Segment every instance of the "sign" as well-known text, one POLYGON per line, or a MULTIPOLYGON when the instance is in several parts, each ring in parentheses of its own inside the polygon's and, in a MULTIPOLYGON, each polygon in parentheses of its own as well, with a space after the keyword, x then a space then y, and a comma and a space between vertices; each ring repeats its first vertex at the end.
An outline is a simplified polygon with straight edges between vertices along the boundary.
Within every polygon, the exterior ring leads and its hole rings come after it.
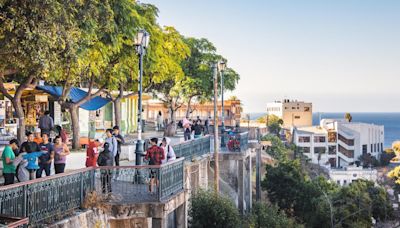
POLYGON ((48 102, 48 96, 46 95, 35 95, 35 101, 40 102, 48 102))

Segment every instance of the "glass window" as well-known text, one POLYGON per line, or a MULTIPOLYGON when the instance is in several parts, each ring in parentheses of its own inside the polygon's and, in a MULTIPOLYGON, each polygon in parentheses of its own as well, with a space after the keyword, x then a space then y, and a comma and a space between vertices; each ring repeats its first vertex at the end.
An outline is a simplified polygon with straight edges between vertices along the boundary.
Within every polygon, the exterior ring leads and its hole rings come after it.
POLYGON ((325 136, 315 136, 314 138, 314 142, 318 143, 322 143, 326 142, 326 140, 325 136))
POLYGON ((328 153, 331 154, 336 154, 336 146, 328 146, 328 153))
POLYGON ((326 153, 326 147, 314 147, 314 153, 317 154, 322 154, 326 153))
POLYGON ((310 147, 298 147, 298 151, 301 153, 310 153, 310 147))
POLYGON ((299 142, 304 143, 309 143, 310 141, 310 137, 308 136, 299 136, 298 139, 299 142))
POLYGON ((362 145, 362 153, 365 154, 369 151, 366 150, 368 149, 366 144, 362 145))

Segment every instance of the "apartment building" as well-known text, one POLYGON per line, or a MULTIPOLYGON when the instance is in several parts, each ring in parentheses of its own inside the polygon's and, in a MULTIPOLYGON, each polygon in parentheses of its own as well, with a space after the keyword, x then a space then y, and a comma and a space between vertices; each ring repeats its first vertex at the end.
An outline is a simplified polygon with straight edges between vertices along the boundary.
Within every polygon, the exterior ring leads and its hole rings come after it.
POLYGON ((293 142, 297 145, 299 153, 301 152, 310 159, 312 163, 318 164, 322 166, 339 167, 346 167, 359 160, 359 157, 364 154, 368 153, 378 159, 383 150, 384 136, 384 126, 365 123, 359 123, 347 122, 346 120, 322 119, 319 126, 301 127, 293 128, 293 142))
POLYGON ((289 129, 292 127, 297 127, 312 126, 312 103, 309 103, 301 101, 294 100, 284 99, 285 100, 272 102, 267 104, 267 115, 275 115, 282 119, 284 128, 289 129))

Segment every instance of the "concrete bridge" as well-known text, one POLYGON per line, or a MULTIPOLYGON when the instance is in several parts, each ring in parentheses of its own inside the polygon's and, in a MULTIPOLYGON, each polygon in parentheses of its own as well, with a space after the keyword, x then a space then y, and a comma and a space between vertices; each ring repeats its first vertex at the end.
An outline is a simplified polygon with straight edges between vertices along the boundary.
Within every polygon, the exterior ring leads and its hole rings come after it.
MULTIPOLYGON (((200 189, 208 189, 213 182, 213 141, 209 136, 177 144, 173 146, 179 159, 159 166, 144 165, 140 166, 98 167, 87 168, 76 170, 70 172, 12 185, 0 187, 0 223, 17 224, 27 224, 31 226, 62 227, 146 227, 187 227, 188 206, 191 195, 200 189), (149 191, 149 181, 152 176, 158 178, 158 183, 153 190, 149 191)), ((230 196, 242 213, 250 211, 252 201, 251 176, 252 176, 251 151, 248 147, 248 132, 240 133, 240 147, 233 151, 223 148, 219 155, 221 192, 230 196)))

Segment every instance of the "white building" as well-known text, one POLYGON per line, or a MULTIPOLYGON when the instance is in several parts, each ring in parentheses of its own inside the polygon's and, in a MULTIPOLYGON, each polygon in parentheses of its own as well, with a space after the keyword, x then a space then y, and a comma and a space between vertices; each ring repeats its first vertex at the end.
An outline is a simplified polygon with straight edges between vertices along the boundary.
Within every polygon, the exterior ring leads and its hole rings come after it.
POLYGON ((297 127, 310 126, 312 125, 312 103, 308 103, 301 101, 284 99, 283 101, 278 101, 272 102, 267 104, 267 115, 275 115, 283 120, 283 127, 288 129, 293 126, 297 127))
POLYGON ((376 182, 378 177, 378 173, 376 169, 365 169, 361 167, 351 166, 341 169, 330 169, 329 172, 329 176, 331 180, 339 185, 344 186, 349 184, 356 180, 361 179, 367 180, 371 181, 376 182))
POLYGON ((368 153, 378 159, 383 150, 384 136, 384 126, 364 123, 355 123, 342 120, 322 119, 319 126, 303 127, 293 128, 293 141, 297 146, 299 151, 309 158, 310 158, 313 163, 325 166, 338 167, 345 167, 359 160, 360 156, 368 153))

